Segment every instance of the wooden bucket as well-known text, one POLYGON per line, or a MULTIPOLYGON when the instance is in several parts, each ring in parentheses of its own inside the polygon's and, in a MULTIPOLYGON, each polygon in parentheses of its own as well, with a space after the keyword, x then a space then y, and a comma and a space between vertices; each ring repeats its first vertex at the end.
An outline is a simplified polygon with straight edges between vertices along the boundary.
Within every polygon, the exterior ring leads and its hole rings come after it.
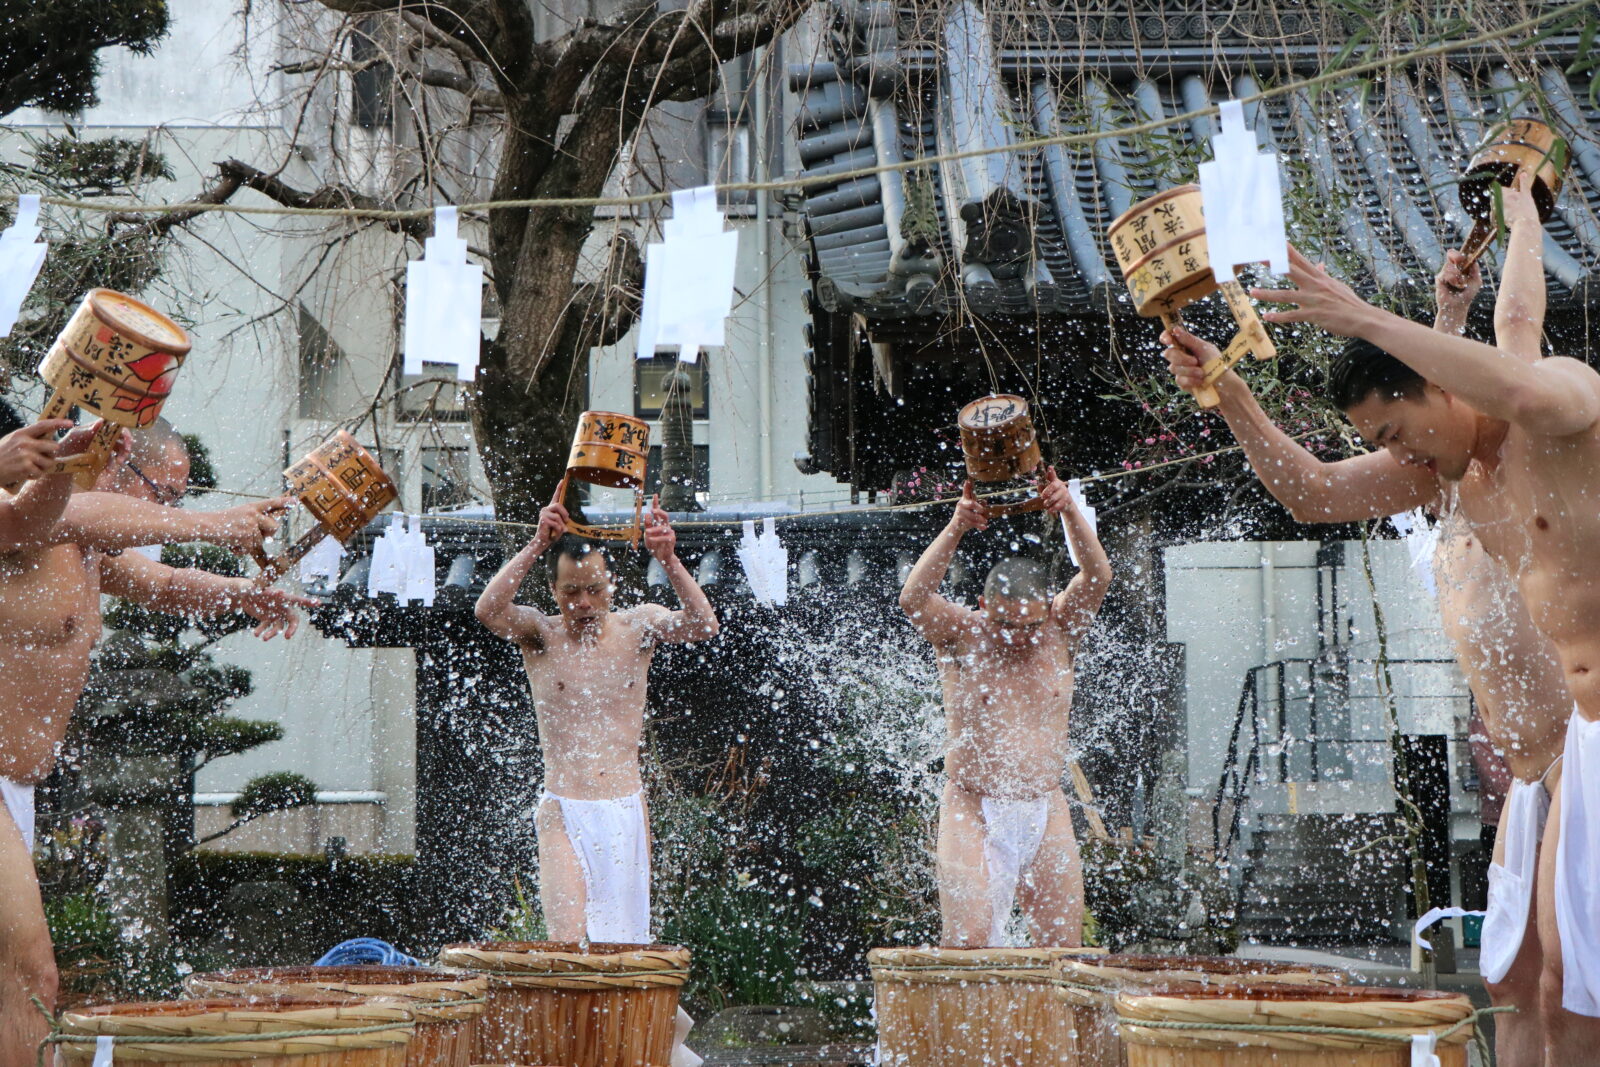
POLYGON ((97 1036, 114 1036, 114 1062, 175 1067, 234 1067, 241 1063, 286 1067, 404 1067, 413 1029, 411 1013, 399 1004, 364 1001, 358 998, 325 996, 214 998, 164 1002, 116 1004, 65 1012, 61 1017, 62 1039, 57 1046, 64 1067, 88 1067, 94 1060, 97 1036), (186 1038, 183 1043, 141 1042, 139 1038, 186 1038))
POLYGON ((52 390, 39 417, 47 419, 64 417, 73 406, 102 420, 87 451, 57 463, 56 472, 72 472, 79 486, 89 488, 105 466, 122 427, 140 429, 155 422, 192 344, 187 332, 174 321, 135 298, 110 289, 95 288, 86 295, 39 366, 38 373, 52 390))
POLYGON ((1169 189, 1132 206, 1109 225, 1107 233, 1138 315, 1161 318, 1165 329, 1181 323, 1180 312, 1186 306, 1220 289, 1240 330, 1219 358, 1206 366, 1205 384, 1193 393, 1202 407, 1213 407, 1220 401, 1211 385, 1248 352, 1260 360, 1275 356, 1275 349, 1243 288, 1236 282, 1218 284, 1211 270, 1200 186, 1191 184, 1169 189))
POLYGON ((1217 986, 1207 989, 1159 989, 1142 993, 1123 993, 1116 998, 1118 1025, 1132 1067, 1294 1067, 1410 1067, 1412 1036, 1431 1032, 1439 1036, 1436 1052, 1442 1067, 1467 1067, 1467 1043, 1473 1038, 1472 1006, 1467 996, 1432 990, 1341 986, 1260 985, 1252 986, 1217 986), (1363 1033, 1290 1033, 1240 1029, 1260 1026, 1329 1027, 1363 1033), (1167 1024, 1203 1024, 1206 1029, 1162 1028, 1167 1024))
POLYGON ((187 994, 197 997, 215 997, 347 994, 402 1005, 411 1011, 415 1022, 415 1034, 407 1050, 406 1067, 470 1067, 471 1045, 486 1001, 487 980, 481 976, 461 975, 423 967, 354 965, 251 968, 189 976, 184 983, 187 994))
MULTIPOLYGON (((1040 468, 1043 458, 1026 399, 1012 394, 994 394, 968 403, 959 411, 958 424, 968 474, 974 481, 986 483, 1020 482, 1040 468)), ((1005 514, 1043 509, 1044 504, 1037 492, 1033 491, 1021 502, 988 505, 991 514, 1005 514)))
POLYGON ((1469 266, 1485 251, 1498 232, 1491 189, 1493 185, 1509 186, 1520 173, 1531 180, 1531 191, 1541 222, 1547 221, 1554 211, 1570 158, 1568 143, 1545 123, 1534 118, 1512 119, 1497 127, 1472 157, 1459 183, 1458 192, 1463 209, 1476 221, 1462 250, 1469 266))
POLYGON ((255 581, 260 585, 269 585, 327 535, 345 544, 398 497, 398 490, 376 460, 347 432, 341 429, 284 472, 290 493, 297 496, 318 524, 275 559, 268 559, 263 552, 255 555, 262 568, 255 581))
POLYGON ((488 1002, 472 1052, 476 1060, 565 1065, 569 1067, 665 1067, 671 1056, 679 992, 688 975, 689 950, 671 945, 553 942, 486 942, 449 945, 440 951, 440 965, 488 976, 488 1002))
POLYGON ((867 954, 873 981, 880 1067, 967 1067, 972 1064, 999 1067, 1072 1067, 1080 1062, 1069 1014, 1053 990, 1052 965, 1059 958, 1091 958, 1104 955, 1096 949, 942 948, 877 948, 867 954))
POLYGON ((1220 986, 1250 988, 1256 985, 1280 983, 1334 985, 1348 979, 1348 974, 1335 968, 1318 965, 1224 957, 1117 954, 1091 959, 1065 957, 1054 962, 1053 977, 1057 994, 1067 1006, 1078 1042, 1082 1067, 1126 1067, 1129 1058, 1117 1035, 1114 999, 1120 992, 1168 988, 1206 989, 1220 986))
POLYGON ((586 411, 581 414, 569 455, 566 471, 556 498, 565 501, 568 485, 574 480, 605 487, 635 490, 635 513, 632 525, 625 527, 607 527, 568 522, 566 530, 581 537, 600 540, 626 540, 637 548, 642 533, 641 518, 650 431, 648 423, 638 418, 608 411, 586 411))

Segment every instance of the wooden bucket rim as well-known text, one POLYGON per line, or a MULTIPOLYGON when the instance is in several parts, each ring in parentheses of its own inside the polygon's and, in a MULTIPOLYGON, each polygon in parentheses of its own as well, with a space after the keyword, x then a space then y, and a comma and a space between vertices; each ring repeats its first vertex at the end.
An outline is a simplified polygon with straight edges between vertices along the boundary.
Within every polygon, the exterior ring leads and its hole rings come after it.
POLYGON ((1248 988, 1252 980, 1282 986, 1284 976, 1307 976, 1348 977, 1348 971, 1329 965, 1228 956, 1163 956, 1147 954, 1112 954, 1097 960, 1062 958, 1055 966, 1057 979, 1105 989, 1115 989, 1129 983, 1212 988, 1228 984, 1248 988))
POLYGON ((960 982, 1049 982, 1055 961, 1064 958, 1104 956, 1106 950, 1090 947, 1076 948, 1054 947, 1028 948, 997 947, 977 948, 885 948, 868 950, 869 970, 874 980, 906 983, 949 984, 960 982))
POLYGON ((182 358, 192 350, 192 340, 186 330, 170 317, 141 300, 123 292, 103 287, 96 287, 86 293, 84 299, 101 322, 145 347, 182 358), (117 304, 127 304, 142 310, 172 329, 177 336, 178 345, 170 344, 171 338, 158 340, 131 325, 121 322, 115 312, 117 304))
POLYGON ((473 1018, 483 1013, 488 987, 486 975, 450 972, 433 968, 370 964, 328 966, 302 965, 283 967, 256 967, 189 975, 184 988, 199 996, 235 995, 246 996, 271 996, 276 989, 292 995, 323 995, 335 993, 399 1003, 411 1009, 420 1021, 453 1021, 473 1018))
POLYGON ((1491 132, 1485 136, 1473 150, 1473 158, 1490 148, 1500 145, 1517 145, 1544 150, 1544 147, 1521 139, 1504 139, 1514 125, 1523 124, 1524 128, 1530 126, 1546 132, 1552 141, 1564 139, 1562 134, 1553 126, 1542 119, 1532 116, 1517 116, 1500 120, 1491 126, 1491 132))
POLYGON ((1401 1038, 1456 1028, 1440 1037, 1446 1044, 1463 1044, 1471 1039, 1474 1029, 1472 1004, 1466 995, 1437 990, 1364 986, 1267 986, 1249 988, 1178 989, 1119 994, 1115 999, 1119 1033, 1125 1043, 1220 1050, 1245 1046, 1297 1050, 1402 1048, 1401 1042, 1364 1036, 1361 1031, 1386 1033, 1401 1038), (1350 1032, 1311 1033, 1236 1028, 1238 1027, 1323 1027, 1350 1032), (1182 1029, 1148 1025, 1152 1023, 1187 1023, 1182 1029))
POLYGON ((440 964, 499 977, 531 976, 554 979, 591 979, 686 975, 690 957, 689 950, 681 946, 659 943, 556 942, 551 941, 512 941, 508 942, 465 942, 446 945, 439 952, 440 964))
POLYGON ((1109 224, 1106 231, 1108 236, 1112 235, 1132 218, 1151 206, 1176 196, 1201 192, 1201 186, 1197 183, 1187 183, 1182 185, 1172 187, 1133 204, 1109 224))
POLYGON ((118 1058, 132 1061, 173 1060, 176 1046, 164 1041, 143 1043, 140 1038, 197 1038, 208 1059, 247 1060, 266 1054, 304 1054, 344 1050, 407 1047, 416 1029, 414 1012, 395 1002, 379 1002, 356 997, 215 997, 173 1001, 116 1003, 62 1012, 58 1042, 64 1050, 80 1053, 93 1052, 97 1037, 117 1037, 118 1058))
POLYGON ((1020 395, 1007 393, 993 393, 975 399, 962 405, 958 413, 957 423, 959 429, 979 434, 991 433, 1020 419, 1028 419, 1031 423, 1031 409, 1026 399, 1020 395), (1004 423, 983 426, 974 425, 966 421, 968 412, 978 404, 993 400, 1006 400, 1018 402, 1022 410, 1004 423))
MULTIPOLYGON (((398 489, 376 459, 347 430, 339 429, 330 437, 308 452, 299 463, 292 465, 285 473, 302 463, 308 463, 316 469, 339 496, 343 498, 353 511, 366 517, 366 522, 352 530, 342 539, 334 535, 336 539, 346 542, 381 513, 384 508, 399 499, 398 489), (316 454, 331 441, 337 441, 352 448, 367 461, 371 471, 375 472, 389 499, 369 511, 343 484, 334 474, 331 468, 316 454)), ((303 493, 300 497, 303 504, 303 493)))
POLYGON ((598 409, 591 409, 580 412, 579 423, 580 427, 583 420, 590 416, 600 416, 620 419, 644 426, 648 429, 648 420, 635 415, 630 415, 613 411, 598 409))

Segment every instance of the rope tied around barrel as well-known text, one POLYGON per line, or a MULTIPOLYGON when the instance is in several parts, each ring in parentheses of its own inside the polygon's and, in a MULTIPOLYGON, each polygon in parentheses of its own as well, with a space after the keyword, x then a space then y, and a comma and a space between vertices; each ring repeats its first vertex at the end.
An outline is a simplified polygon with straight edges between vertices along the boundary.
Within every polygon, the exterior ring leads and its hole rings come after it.
POLYGON ((29 999, 49 1024, 51 1032, 39 1045, 36 1056, 37 1067, 45 1067, 46 1052, 49 1046, 76 1043, 92 1044, 105 1037, 114 1045, 156 1044, 161 1045, 213 1045, 262 1042, 314 1037, 349 1036, 414 1029, 414 1022, 409 1020, 347 1028, 320 1028, 257 1034, 182 1036, 155 1036, 68 1034, 61 1027, 60 1016, 52 1015, 37 996, 33 995, 29 999))
MULTIPOLYGON (((1413 1035, 1366 1029, 1309 1024, 1259 1024, 1126 1019, 1119 1016, 1118 1024, 1159 1030, 1297 1034, 1335 1036, 1391 1043, 1401 1045, 1410 1043, 1413 1035)), ((1486 1058, 1488 1054, 1486 1037, 1475 1025, 1481 1017, 1518 1010, 1515 1006, 1505 1005, 1479 1009, 1433 1034, 1441 1042, 1465 1027, 1475 1026, 1473 1038, 1486 1058)))

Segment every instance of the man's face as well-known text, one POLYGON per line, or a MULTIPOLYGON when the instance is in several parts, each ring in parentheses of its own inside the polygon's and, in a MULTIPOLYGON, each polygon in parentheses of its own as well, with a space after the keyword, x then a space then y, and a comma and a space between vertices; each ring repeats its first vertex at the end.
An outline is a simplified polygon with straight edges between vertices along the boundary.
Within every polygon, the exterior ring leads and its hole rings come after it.
POLYGON ((1002 596, 991 597, 980 596, 979 605, 985 616, 1003 631, 1020 636, 1030 633, 1049 618, 1050 604, 1049 599, 1018 599, 1002 596))
POLYGON ((563 554, 557 561, 553 590, 559 611, 567 622, 583 626, 592 626, 610 612, 614 588, 613 580, 603 557, 598 552, 592 552, 579 561, 563 554))
POLYGON ((1428 384, 1418 396, 1389 398, 1373 392, 1346 411, 1347 417, 1368 444, 1386 449, 1401 465, 1421 467, 1446 481, 1458 481, 1465 475, 1471 460, 1476 427, 1473 410, 1436 386, 1428 384))
POLYGON ((187 492, 190 463, 187 453, 179 449, 171 448, 163 451, 157 461, 141 463, 129 457, 108 467, 97 487, 149 502, 167 506, 178 506, 187 492))

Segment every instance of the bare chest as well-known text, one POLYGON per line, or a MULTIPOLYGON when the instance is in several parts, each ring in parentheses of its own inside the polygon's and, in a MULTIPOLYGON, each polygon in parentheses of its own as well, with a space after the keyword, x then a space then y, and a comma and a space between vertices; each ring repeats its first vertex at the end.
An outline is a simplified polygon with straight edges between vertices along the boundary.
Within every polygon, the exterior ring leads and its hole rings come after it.
POLYGON ((26 648, 49 647, 85 641, 91 643, 97 637, 100 623, 99 588, 95 562, 74 545, 61 545, 39 552, 0 557, 0 644, 26 648))

